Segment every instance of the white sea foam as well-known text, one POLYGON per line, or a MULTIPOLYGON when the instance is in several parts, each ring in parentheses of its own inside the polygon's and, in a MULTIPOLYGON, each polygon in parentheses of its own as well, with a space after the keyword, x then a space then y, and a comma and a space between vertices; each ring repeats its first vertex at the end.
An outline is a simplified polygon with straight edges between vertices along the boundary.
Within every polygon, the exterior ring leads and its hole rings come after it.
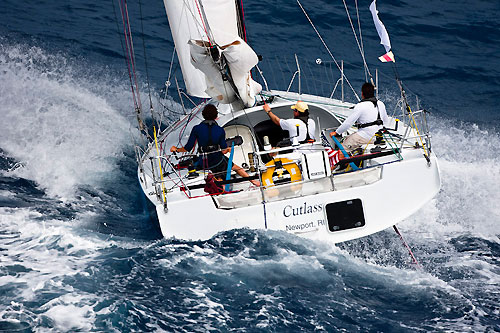
POLYGON ((51 284, 58 288, 54 283, 58 282, 59 277, 77 274, 87 265, 86 256, 92 256, 98 246, 95 242, 90 246, 77 247, 71 246, 75 250, 82 250, 87 254, 79 257, 64 253, 67 247, 58 247, 61 243, 69 244, 67 237, 73 239, 77 237, 71 230, 71 225, 61 221, 53 221, 47 220, 42 223, 38 220, 41 214, 25 209, 8 209, 0 208, 0 224, 5 232, 11 234, 10 243, 7 249, 8 256, 4 260, 4 265, 16 265, 20 263, 27 272, 18 276, 15 281, 21 284, 20 293, 25 300, 30 300, 34 298, 37 291, 46 287, 50 288, 51 284))
POLYGON ((92 306, 96 297, 92 295, 90 300, 86 297, 79 294, 73 294, 69 293, 59 297, 58 297, 42 305, 41 309, 44 315, 48 317, 53 321, 55 326, 60 330, 66 331, 75 330, 75 329, 88 331, 92 329, 95 318, 95 313, 92 306))
POLYGON ((0 125, 0 136, 1 148, 10 156, 21 162, 25 166, 14 170, 13 174, 36 181, 43 188, 52 196, 63 198, 74 196, 75 186, 82 184, 94 185, 98 180, 113 171, 117 159, 121 156, 125 146, 130 142, 129 128, 130 124, 116 103, 116 99, 128 101, 129 97, 125 86, 116 86, 114 82, 98 81, 89 73, 82 70, 80 74, 63 56, 51 55, 36 47, 14 46, 4 46, 0 44, 0 105, 2 105, 2 121, 0 125))
POLYGON ((105 239, 97 234, 85 234, 75 228, 77 224, 66 221, 51 220, 28 208, 0 208, 0 228, 2 232, 0 239, 3 251, 2 262, 2 267, 15 272, 20 269, 15 275, 10 274, 0 277, 0 287, 15 290, 15 298, 11 300, 19 306, 13 306, 0 312, 0 319, 20 318, 18 322, 26 322, 33 326, 41 320, 41 316, 45 316, 51 319, 57 330, 66 331, 74 329, 85 330, 91 329, 95 318, 93 307, 102 297, 97 294, 87 294, 77 289, 67 277, 89 276, 87 269, 94 270, 95 260, 104 249, 116 247, 123 248, 139 246, 132 241, 121 242, 116 240, 105 239), (53 293, 61 296, 50 298, 42 307, 43 313, 33 314, 29 307, 25 308, 24 303, 38 301, 53 293))
MULTIPOLYGON (((96 184, 111 173, 129 141, 129 123, 120 106, 129 104, 128 87, 77 74, 76 69, 62 57, 49 55, 38 48, 8 47, 0 51, 0 102, 4 118, 0 125, 1 148, 24 165, 10 173, 36 181, 51 197, 74 198, 76 186, 96 184), (37 63, 49 64, 40 68, 37 63)), ((492 292, 498 291, 499 275, 495 266, 479 259, 458 254, 447 242, 461 235, 472 235, 498 242, 498 224, 500 220, 500 196, 497 187, 500 182, 500 136, 470 124, 463 130, 459 124, 440 119, 433 132, 433 147, 440 160, 443 188, 436 198, 414 215, 400 224, 409 242, 427 248, 432 259, 432 250, 443 249, 450 257, 442 266, 465 267, 478 272, 478 283, 491 287, 492 292)), ((120 248, 134 247, 131 241, 117 243, 83 235, 71 222, 46 219, 40 214, 29 209, 2 209, 0 213, 0 226, 7 234, 1 239, 9 239, 3 263, 7 266, 21 263, 28 271, 16 276, 2 276, 0 286, 15 284, 19 294, 18 304, 35 299, 41 292, 54 291, 66 293, 43 305, 43 314, 51 319, 59 330, 90 330, 95 317, 92 306, 100 296, 75 293, 73 286, 63 283, 63 277, 83 274, 99 251, 115 245, 120 248)), ((377 265, 355 257, 327 243, 314 243, 281 233, 265 235, 279 246, 285 240, 306 250, 299 252, 279 247, 274 254, 257 260, 249 254, 260 235, 257 231, 254 242, 240 252, 229 256, 222 255, 208 247, 174 244, 163 247, 174 255, 158 262, 171 269, 184 260, 196 260, 201 272, 224 276, 229 271, 260 279, 264 277, 283 283, 281 277, 318 285, 337 278, 338 288, 345 291, 349 288, 341 276, 346 272, 414 291, 440 299, 442 291, 459 303, 470 304, 466 287, 467 279, 446 282, 430 273, 377 265)), ((188 287, 192 298, 184 299, 198 313, 205 313, 200 320, 216 321, 222 326, 231 318, 222 301, 212 297, 212 289, 197 282, 188 287)), ((255 302, 261 303, 258 315, 262 317, 256 327, 266 328, 276 320, 271 313, 288 310, 281 302, 279 290, 269 294, 255 292, 255 302)), ((461 329, 461 323, 448 323, 443 329, 461 329)), ((112 312, 117 306, 100 309, 99 315, 112 312)), ((331 299, 345 307, 351 306, 343 299, 331 299)), ((79 212, 79 221, 93 212, 79 212)), ((0 196, 11 197, 11 192, 1 191, 0 196)), ((209 322, 205 329, 214 329, 209 322)))
POLYGON ((13 198, 15 197, 15 193, 14 193, 10 191, 4 190, 0 190, 0 198, 13 198))

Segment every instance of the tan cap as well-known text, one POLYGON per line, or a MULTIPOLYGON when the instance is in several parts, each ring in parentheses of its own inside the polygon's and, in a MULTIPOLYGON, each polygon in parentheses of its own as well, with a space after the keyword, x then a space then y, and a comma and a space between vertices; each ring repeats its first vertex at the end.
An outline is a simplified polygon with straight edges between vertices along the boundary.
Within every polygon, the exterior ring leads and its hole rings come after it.
POLYGON ((304 102, 298 100, 296 104, 291 106, 291 109, 293 109, 299 112, 300 113, 302 113, 308 110, 308 104, 304 102))

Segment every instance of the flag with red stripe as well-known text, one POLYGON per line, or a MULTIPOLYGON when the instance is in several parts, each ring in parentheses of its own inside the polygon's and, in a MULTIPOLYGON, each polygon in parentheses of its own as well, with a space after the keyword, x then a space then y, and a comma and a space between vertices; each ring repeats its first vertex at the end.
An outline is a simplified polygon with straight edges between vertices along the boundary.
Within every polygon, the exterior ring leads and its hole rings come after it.
POLYGON ((379 57, 379 60, 382 62, 395 62, 395 58, 393 53, 391 52, 393 51, 389 51, 389 52, 379 57))
POLYGON ((327 152, 331 166, 332 170, 333 169, 343 156, 339 150, 337 150, 333 149, 331 145, 328 141, 324 133, 321 133, 321 140, 326 152, 327 152))
POLYGON ((340 160, 340 156, 341 158, 340 152, 339 150, 335 150, 329 147, 325 147, 325 149, 328 155, 332 169, 340 160))

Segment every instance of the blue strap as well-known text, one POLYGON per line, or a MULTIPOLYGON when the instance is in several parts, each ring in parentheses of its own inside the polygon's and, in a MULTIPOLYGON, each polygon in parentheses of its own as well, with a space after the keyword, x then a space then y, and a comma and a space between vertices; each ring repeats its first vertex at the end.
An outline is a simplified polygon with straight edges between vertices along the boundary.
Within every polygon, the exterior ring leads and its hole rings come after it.
MULTIPOLYGON (((332 138, 335 143, 339 148, 342 153, 343 153, 346 158, 349 158, 349 156, 347 152, 346 152, 344 148, 335 136, 330 137, 332 138)), ((352 162, 349 163, 349 164, 353 170, 358 170, 359 168, 352 162)))
MULTIPOLYGON (((230 156, 228 162, 227 170, 226 175, 226 180, 229 180, 231 176, 231 172, 234 153, 234 140, 231 146, 231 151, 230 156)), ((229 192, 230 188, 230 184, 226 184, 225 187, 225 191, 228 192, 229 192)))

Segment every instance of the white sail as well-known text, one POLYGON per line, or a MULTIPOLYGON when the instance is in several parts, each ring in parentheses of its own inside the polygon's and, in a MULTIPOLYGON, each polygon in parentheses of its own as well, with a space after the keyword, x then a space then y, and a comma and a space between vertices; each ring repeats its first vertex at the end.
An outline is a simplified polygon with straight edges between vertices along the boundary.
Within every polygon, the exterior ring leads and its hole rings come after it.
POLYGON ((241 38, 236 37, 231 44, 223 46, 219 51, 225 58, 231 74, 232 83, 228 80, 223 78, 218 67, 213 61, 211 56, 203 42, 195 40, 190 40, 191 64, 205 74, 207 88, 205 91, 208 95, 223 104, 228 104, 240 99, 246 107, 252 107, 257 102, 255 97, 262 89, 261 85, 254 81, 250 75, 250 71, 258 62, 258 57, 248 44, 244 42, 241 38))
POLYGON ((189 41, 190 48, 191 64, 198 70, 204 74, 205 86, 206 87, 205 91, 208 96, 215 99, 221 103, 226 104, 234 102, 236 98, 235 94, 233 92, 233 88, 228 80, 223 80, 218 67, 213 61, 211 55, 207 51, 206 47, 200 41, 194 40, 189 41))
POLYGON ((202 72, 194 67, 191 62, 191 58, 189 40, 196 40, 208 41, 221 45, 226 45, 231 43, 238 38, 237 13, 235 0, 164 0, 164 3, 182 71, 186 87, 187 93, 191 95, 204 98, 209 96, 206 91, 207 87, 205 76, 202 72), (206 21, 202 19, 204 14, 206 21))

